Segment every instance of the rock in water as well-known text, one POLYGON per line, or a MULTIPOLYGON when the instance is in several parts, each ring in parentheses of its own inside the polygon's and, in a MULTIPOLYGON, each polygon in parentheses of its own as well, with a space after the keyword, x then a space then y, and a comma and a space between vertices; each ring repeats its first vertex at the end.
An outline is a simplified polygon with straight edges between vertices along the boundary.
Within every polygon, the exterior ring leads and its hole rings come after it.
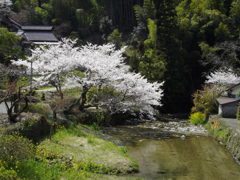
POLYGON ((185 138, 186 140, 186 136, 184 135, 183 134, 180 138, 184 140, 185 138))

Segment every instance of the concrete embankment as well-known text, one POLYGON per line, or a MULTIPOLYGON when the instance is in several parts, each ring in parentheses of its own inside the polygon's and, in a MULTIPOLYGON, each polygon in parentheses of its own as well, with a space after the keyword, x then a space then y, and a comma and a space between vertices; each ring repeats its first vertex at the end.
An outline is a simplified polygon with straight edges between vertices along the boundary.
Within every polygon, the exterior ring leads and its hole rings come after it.
POLYGON ((229 119, 216 117, 212 116, 206 126, 209 132, 209 134, 213 135, 220 143, 224 145, 236 160, 240 165, 240 121, 239 121, 235 119, 229 119))

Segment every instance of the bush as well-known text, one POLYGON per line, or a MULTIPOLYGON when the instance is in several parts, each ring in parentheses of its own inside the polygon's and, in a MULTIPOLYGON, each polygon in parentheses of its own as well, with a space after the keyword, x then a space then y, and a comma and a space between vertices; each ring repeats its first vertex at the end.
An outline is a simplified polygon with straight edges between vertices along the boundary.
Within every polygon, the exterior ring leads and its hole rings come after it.
POLYGON ((107 38, 108 41, 116 45, 117 49, 118 48, 121 46, 122 38, 122 34, 118 29, 114 29, 113 31, 107 38))
POLYGON ((195 113, 194 113, 190 115, 190 123, 196 125, 200 124, 204 124, 206 122, 205 119, 205 114, 201 112, 197 112, 195 113))
POLYGON ((34 113, 38 113, 46 117, 47 117, 52 113, 51 108, 48 104, 42 103, 29 103, 28 107, 28 111, 34 113))
POLYGON ((217 111, 216 98, 218 98, 222 92, 223 91, 223 87, 216 86, 208 87, 210 86, 206 86, 202 89, 204 90, 199 90, 194 93, 193 97, 193 101, 194 105, 192 109, 193 114, 194 113, 197 112, 201 112, 206 114, 210 114, 218 112, 217 111))
POLYGON ((84 111, 86 112, 78 113, 80 114, 74 115, 77 117, 73 118, 77 120, 75 121, 82 123, 82 124, 93 125, 97 127, 98 126, 109 125, 110 123, 110 121, 108 115, 104 110, 100 109, 88 109, 84 111))
POLYGON ((17 177, 17 173, 13 170, 9 170, 5 168, 5 164, 1 161, 0 162, 0 179, 3 180, 15 180, 19 179, 17 177))
POLYGON ((35 147, 31 142, 31 141, 23 137, 17 135, 17 134, 15 135, 4 135, 0 136, 0 160, 5 161, 8 168, 9 167, 15 167, 16 163, 25 159, 32 158, 35 154, 35 147))
POLYGON ((205 128, 206 127, 210 135, 211 133, 217 140, 223 142, 221 143, 226 143, 228 140, 231 133, 231 130, 228 128, 222 123, 217 119, 212 119, 206 124, 205 128))
POLYGON ((52 122, 48 120, 45 117, 38 115, 27 114, 29 115, 26 120, 21 123, 21 127, 20 132, 23 136, 28 138, 32 140, 33 142, 37 142, 41 140, 43 138, 52 134, 55 130, 55 126, 52 122))
POLYGON ((228 128, 224 129, 226 128, 221 128, 217 129, 214 133, 214 137, 218 140, 222 142, 226 142, 227 141, 230 134, 230 129, 228 128))

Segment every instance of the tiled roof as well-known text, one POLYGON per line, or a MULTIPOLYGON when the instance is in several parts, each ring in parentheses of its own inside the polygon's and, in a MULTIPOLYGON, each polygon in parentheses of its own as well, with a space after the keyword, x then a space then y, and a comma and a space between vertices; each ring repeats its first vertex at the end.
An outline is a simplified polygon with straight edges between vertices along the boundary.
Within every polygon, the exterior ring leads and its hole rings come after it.
POLYGON ((27 41, 38 42, 58 42, 58 40, 55 36, 51 31, 28 31, 24 32, 24 35, 27 40, 27 41))
POLYGON ((216 99, 218 100, 217 101, 220 105, 227 104, 235 102, 240 101, 240 99, 225 97, 220 97, 216 99))
POLYGON ((25 31, 50 31, 54 28, 51 26, 21 26, 21 29, 25 31))

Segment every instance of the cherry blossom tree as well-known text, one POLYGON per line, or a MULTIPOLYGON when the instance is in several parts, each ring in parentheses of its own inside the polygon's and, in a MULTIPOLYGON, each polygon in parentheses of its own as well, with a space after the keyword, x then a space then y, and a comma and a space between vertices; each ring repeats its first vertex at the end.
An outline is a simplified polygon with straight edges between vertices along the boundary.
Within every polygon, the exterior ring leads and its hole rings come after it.
POLYGON ((12 5, 12 1, 10 0, 0 0, 0 9, 2 7, 6 7, 12 5))
POLYGON ((25 60, 14 61, 14 65, 25 65, 30 71, 32 61, 32 67, 35 75, 34 79, 38 86, 49 84, 54 85, 61 93, 61 86, 64 85, 69 88, 77 87, 81 87, 81 95, 75 104, 78 104, 81 111, 90 106, 95 106, 107 109, 111 113, 131 111, 132 112, 138 111, 142 113, 154 114, 154 110, 153 106, 162 106, 160 101, 162 96, 161 84, 157 83, 150 83, 143 77, 139 74, 135 73, 129 71, 129 66, 124 63, 124 58, 122 55, 125 49, 116 50, 113 44, 106 44, 101 46, 89 44, 81 47, 75 47, 76 41, 65 39, 59 45, 46 47, 40 47, 32 51, 32 56, 25 60), (100 93, 105 87, 116 92, 111 96, 105 96, 105 99, 97 100, 100 93), (89 103, 88 96, 93 88, 97 89, 94 95, 95 99, 95 105, 89 103))
POLYGON ((68 74, 73 68, 73 64, 72 60, 74 59, 74 55, 76 54, 77 48, 73 47, 76 42, 68 39, 62 39, 64 40, 60 43, 55 45, 47 46, 41 46, 35 49, 32 49, 32 55, 27 58, 27 60, 24 60, 12 61, 12 63, 19 66, 20 65, 26 66, 28 70, 28 74, 34 73, 35 77, 33 78, 34 82, 33 86, 36 87, 51 85, 55 87, 57 91, 61 98, 63 98, 62 86, 64 83, 67 72, 68 74))
MULTIPOLYGON (((152 105, 161 106, 160 100, 162 96, 161 84, 155 83, 150 83, 144 78, 139 74, 133 73, 129 71, 129 66, 124 63, 124 58, 122 55, 125 49, 125 48, 116 51, 114 45, 108 44, 100 46, 89 44, 82 47, 77 54, 75 64, 78 68, 81 67, 85 70, 85 78, 74 77, 68 81, 70 86, 79 86, 83 88, 83 93, 87 94, 87 91, 92 87, 98 87, 99 90, 104 87, 110 87, 114 89, 119 93, 117 96, 105 99, 100 102, 98 106, 107 108, 111 113, 115 113, 117 111, 122 111, 120 112, 139 110, 143 112, 153 113, 152 105)), ((84 95, 81 99, 81 106, 84 106, 84 102, 83 102, 85 95, 81 94, 84 95)))
POLYGON ((236 84, 240 83, 240 77, 233 73, 234 72, 230 69, 231 70, 219 70, 212 73, 208 76, 207 75, 207 79, 206 83, 211 84, 216 84, 229 85, 236 84))

